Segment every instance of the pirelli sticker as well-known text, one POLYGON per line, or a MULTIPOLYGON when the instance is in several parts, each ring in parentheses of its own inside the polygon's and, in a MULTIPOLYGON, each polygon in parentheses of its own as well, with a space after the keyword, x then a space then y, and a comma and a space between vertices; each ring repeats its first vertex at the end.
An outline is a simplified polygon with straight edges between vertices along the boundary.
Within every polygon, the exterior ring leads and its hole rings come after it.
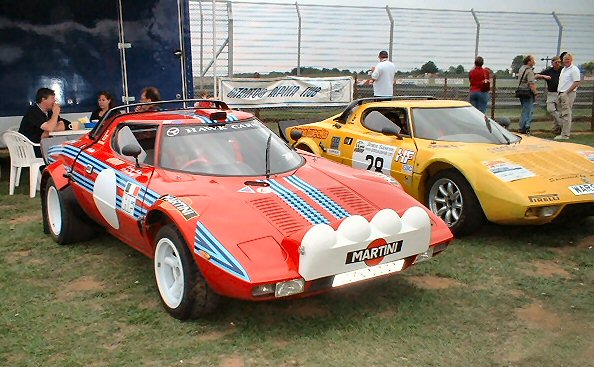
POLYGON ((175 209, 179 211, 180 213, 185 219, 187 221, 198 216, 198 213, 189 205, 180 199, 172 195, 165 195, 159 199, 172 205, 175 209))
POLYGON ((528 196, 530 202, 533 203, 542 203, 555 202, 560 200, 560 199, 558 194, 545 194, 541 195, 538 195, 528 196))

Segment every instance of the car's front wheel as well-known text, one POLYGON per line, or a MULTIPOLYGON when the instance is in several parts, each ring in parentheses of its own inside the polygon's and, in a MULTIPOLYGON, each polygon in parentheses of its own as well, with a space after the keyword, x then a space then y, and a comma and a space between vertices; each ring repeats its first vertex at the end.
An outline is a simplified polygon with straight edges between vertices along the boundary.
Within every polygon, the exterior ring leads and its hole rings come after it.
POLYGON ((216 309, 220 298, 208 285, 199 271, 195 262, 183 238, 174 226, 168 225, 160 229, 155 240, 155 247, 154 268, 157 285, 164 308, 174 317, 181 320, 192 319, 210 313, 216 309))
POLYGON ((429 188, 427 202, 430 210, 438 216, 449 226, 451 231, 457 236, 471 233, 479 227, 484 219, 482 209, 478 200, 471 186, 461 173, 455 170, 444 170, 432 177, 429 182, 429 188))

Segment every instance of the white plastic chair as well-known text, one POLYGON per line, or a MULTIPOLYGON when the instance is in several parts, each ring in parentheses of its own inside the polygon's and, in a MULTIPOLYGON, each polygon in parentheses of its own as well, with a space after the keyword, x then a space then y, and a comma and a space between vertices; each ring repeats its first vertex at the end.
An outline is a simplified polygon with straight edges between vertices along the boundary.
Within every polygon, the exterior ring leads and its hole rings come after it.
POLYGON ((36 196, 36 191, 39 187, 40 181, 40 167, 45 164, 42 158, 36 157, 34 147, 41 145, 31 141, 19 132, 10 130, 4 132, 2 136, 8 148, 11 162, 10 173, 9 194, 14 195, 14 187, 19 186, 20 178, 21 168, 28 167, 30 171, 30 192, 29 196, 32 198, 36 196))

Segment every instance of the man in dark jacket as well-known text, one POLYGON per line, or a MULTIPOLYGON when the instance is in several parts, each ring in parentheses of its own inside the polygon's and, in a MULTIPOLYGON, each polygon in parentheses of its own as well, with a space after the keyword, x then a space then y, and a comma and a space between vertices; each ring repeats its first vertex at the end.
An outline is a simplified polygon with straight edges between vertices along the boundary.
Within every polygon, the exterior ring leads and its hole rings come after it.
POLYGON ((55 92, 47 88, 40 88, 36 94, 35 104, 31 106, 25 115, 24 115, 19 128, 19 132, 24 135, 30 140, 35 143, 39 143, 42 138, 49 137, 49 133, 55 131, 66 131, 65 120, 59 117, 60 107, 55 100, 55 92))

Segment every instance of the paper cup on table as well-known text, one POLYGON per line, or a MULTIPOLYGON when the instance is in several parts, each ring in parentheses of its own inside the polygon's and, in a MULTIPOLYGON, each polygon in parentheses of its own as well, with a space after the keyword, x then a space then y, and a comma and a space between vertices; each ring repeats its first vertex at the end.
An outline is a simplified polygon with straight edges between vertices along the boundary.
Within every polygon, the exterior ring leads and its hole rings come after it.
POLYGON ((73 130, 79 130, 81 127, 81 123, 77 120, 75 120, 70 123, 70 129, 73 130))

